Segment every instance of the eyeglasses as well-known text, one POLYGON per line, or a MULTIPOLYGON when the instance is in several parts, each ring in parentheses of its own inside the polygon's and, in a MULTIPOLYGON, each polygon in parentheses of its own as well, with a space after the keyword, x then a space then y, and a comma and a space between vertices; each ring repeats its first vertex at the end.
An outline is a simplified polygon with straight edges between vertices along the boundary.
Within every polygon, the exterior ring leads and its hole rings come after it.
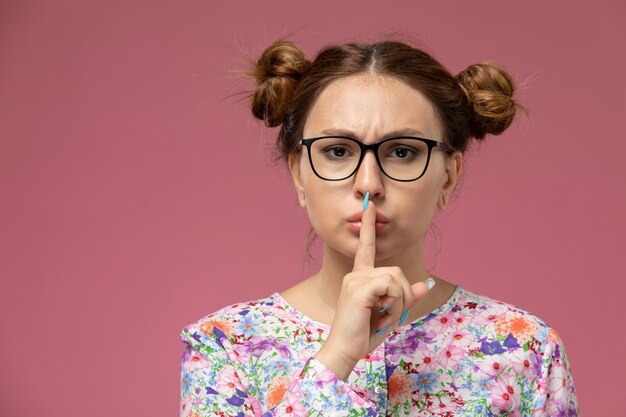
POLYGON ((447 144, 435 140, 408 136, 403 136, 387 138, 373 144, 365 144, 351 137, 337 136, 322 136, 300 140, 299 144, 307 147, 310 164, 314 172, 319 178, 329 181, 337 181, 347 179, 357 171, 367 151, 371 149, 374 153, 378 166, 386 176, 397 181, 408 182, 417 180, 426 172, 429 162, 432 148, 439 147, 449 154, 453 151, 447 144))

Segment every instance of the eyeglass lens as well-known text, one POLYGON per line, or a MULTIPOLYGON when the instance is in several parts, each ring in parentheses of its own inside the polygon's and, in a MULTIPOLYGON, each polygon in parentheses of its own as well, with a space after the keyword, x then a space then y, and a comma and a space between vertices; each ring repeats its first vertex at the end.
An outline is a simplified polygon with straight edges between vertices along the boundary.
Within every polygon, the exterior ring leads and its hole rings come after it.
MULTIPOLYGON (((428 158, 428 145, 424 142, 419 140, 406 138, 398 138, 383 142, 378 150, 378 156, 384 172, 389 176, 398 180, 411 180, 421 176, 426 166, 428 158)), ((361 149, 355 141, 343 138, 325 138, 314 141, 311 146, 311 160, 314 168, 321 177, 331 180, 346 178, 354 172, 360 158, 361 149)))

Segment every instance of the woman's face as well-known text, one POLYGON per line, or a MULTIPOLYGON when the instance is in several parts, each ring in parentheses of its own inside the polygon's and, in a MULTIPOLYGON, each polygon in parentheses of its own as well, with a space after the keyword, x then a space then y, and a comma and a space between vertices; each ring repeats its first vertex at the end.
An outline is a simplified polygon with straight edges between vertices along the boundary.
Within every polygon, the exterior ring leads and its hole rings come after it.
MULTIPOLYGON (((316 176, 309 163, 306 146, 299 155, 293 155, 289 163, 300 204, 307 209, 311 225, 323 242, 331 248, 349 257, 354 257, 359 239, 359 230, 347 220, 350 216, 362 210, 364 196, 368 190, 379 215, 383 214, 388 221, 376 234, 376 261, 406 256, 415 256, 415 251, 423 248, 423 240, 437 206, 444 208, 455 185, 461 166, 462 157, 459 152, 447 160, 441 148, 433 148, 427 171, 420 179, 410 182, 395 181, 381 172, 376 162, 374 153, 367 151, 358 170, 352 177, 339 181, 326 181, 316 176)), ((304 128, 304 138, 331 135, 350 136, 367 144, 375 143, 395 133, 438 140, 443 141, 442 129, 435 117, 434 108, 421 92, 394 78, 368 75, 356 75, 334 81, 324 89, 311 109, 304 128), (328 129, 339 129, 353 133, 329 133, 328 129)))

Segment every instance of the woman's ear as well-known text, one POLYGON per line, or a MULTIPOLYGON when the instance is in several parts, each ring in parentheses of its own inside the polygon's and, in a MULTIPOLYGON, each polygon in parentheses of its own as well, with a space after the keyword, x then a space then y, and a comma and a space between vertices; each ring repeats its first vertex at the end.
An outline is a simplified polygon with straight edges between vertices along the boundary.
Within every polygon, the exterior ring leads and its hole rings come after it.
POLYGON ((289 169, 291 173, 293 182, 297 193, 300 205, 304 208, 306 207, 306 202, 304 188, 302 183, 300 167, 300 161, 302 153, 291 153, 288 157, 288 163, 289 169))
POLYGON ((437 204, 440 210, 444 210, 448 203, 450 197, 455 188, 461 173, 463 165, 463 154, 459 151, 455 151, 454 153, 446 158, 445 167, 445 173, 446 179, 441 189, 441 193, 437 204))

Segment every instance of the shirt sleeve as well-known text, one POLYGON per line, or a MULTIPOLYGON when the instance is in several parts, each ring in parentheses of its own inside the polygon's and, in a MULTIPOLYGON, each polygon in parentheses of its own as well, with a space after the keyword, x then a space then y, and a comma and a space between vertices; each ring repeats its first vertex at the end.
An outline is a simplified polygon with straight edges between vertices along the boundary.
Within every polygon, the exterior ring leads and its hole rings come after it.
POLYGON ((249 392, 268 392, 267 386, 262 390, 251 390, 246 384, 246 379, 237 363, 230 358, 224 346, 227 342, 214 337, 203 339, 202 344, 188 343, 183 353, 181 363, 180 417, 239 416, 277 417, 282 416, 376 416, 376 404, 364 398, 313 356, 281 387, 275 387, 269 392, 266 410, 262 409, 261 402, 249 392))
POLYGON ((537 416, 550 416, 577 417, 580 411, 577 400, 576 393, 568 359, 562 339, 554 329, 550 329, 540 376, 537 380, 536 387, 535 403, 537 416))

